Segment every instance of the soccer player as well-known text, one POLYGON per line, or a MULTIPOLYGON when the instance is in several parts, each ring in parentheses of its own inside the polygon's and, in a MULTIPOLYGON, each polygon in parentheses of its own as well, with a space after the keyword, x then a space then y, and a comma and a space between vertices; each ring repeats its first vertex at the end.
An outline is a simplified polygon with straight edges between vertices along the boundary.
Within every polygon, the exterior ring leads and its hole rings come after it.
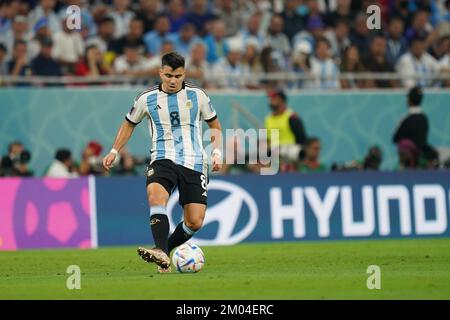
POLYGON ((155 245, 153 249, 138 248, 138 253, 145 261, 157 263, 159 273, 170 272, 170 251, 190 239, 201 228, 205 215, 207 200, 208 166, 206 153, 202 144, 202 120, 206 121, 211 131, 211 142, 213 149, 211 156, 212 171, 219 171, 222 165, 221 142, 221 126, 209 97, 202 89, 185 81, 185 59, 180 55, 172 51, 162 57, 160 73, 161 83, 142 92, 135 98, 134 105, 128 113, 119 129, 110 153, 103 160, 103 165, 107 170, 111 169, 118 153, 125 145, 131 136, 135 127, 146 116, 152 140, 151 160, 147 170, 147 194, 150 207, 150 225, 155 245), (183 220, 169 237, 169 222, 166 213, 166 208, 169 197, 176 186, 179 191, 179 203, 184 209, 183 220))

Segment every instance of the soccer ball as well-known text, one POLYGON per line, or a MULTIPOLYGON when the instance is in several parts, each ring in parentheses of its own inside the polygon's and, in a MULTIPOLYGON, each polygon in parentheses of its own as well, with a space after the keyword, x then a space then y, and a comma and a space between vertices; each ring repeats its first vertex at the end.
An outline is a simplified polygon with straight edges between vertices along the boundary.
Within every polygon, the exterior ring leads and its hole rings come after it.
POLYGON ((186 243, 179 246, 175 251, 172 257, 172 262, 178 271, 182 273, 193 273, 198 272, 202 269, 205 262, 204 254, 200 247, 192 243, 186 243))

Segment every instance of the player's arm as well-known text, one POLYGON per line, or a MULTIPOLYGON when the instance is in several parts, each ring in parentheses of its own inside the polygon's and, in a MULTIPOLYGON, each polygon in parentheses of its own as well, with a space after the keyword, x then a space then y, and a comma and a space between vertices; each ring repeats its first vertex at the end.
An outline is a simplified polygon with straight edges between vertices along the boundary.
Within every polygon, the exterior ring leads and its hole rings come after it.
POLYGON ((110 170, 113 166, 113 162, 114 162, 118 153, 126 144, 130 138, 133 132, 136 125, 129 121, 125 120, 120 127, 117 134, 112 148, 109 154, 103 158, 103 165, 106 170, 110 170))
POLYGON ((220 171, 222 167, 222 155, 221 151, 222 141, 222 130, 220 122, 215 115, 215 117, 209 121, 206 121, 210 129, 211 135, 211 143, 213 147, 211 158, 212 162, 212 171, 220 171))

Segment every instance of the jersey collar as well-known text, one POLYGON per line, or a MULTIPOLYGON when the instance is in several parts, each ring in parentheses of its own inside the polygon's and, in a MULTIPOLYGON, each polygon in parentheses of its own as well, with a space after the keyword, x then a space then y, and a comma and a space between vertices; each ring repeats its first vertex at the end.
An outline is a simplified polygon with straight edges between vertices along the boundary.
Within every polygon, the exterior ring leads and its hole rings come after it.
POLYGON ((182 90, 185 89, 185 81, 183 81, 182 84, 182 86, 180 90, 176 92, 173 93, 165 92, 162 87, 162 82, 159 83, 158 88, 160 92, 163 92, 167 94, 176 94, 182 90))

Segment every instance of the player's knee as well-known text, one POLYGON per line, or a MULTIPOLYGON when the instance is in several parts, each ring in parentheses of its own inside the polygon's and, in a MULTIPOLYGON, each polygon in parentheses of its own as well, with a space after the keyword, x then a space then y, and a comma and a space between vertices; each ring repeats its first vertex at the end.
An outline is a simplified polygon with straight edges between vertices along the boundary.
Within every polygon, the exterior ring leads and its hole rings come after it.
POLYGON ((156 194, 150 194, 148 197, 148 199, 150 206, 165 206, 166 204, 166 198, 160 195, 156 194))
POLYGON ((197 220, 193 221, 186 221, 184 222, 187 227, 191 230, 195 232, 201 229, 202 225, 202 221, 200 220, 197 220))

